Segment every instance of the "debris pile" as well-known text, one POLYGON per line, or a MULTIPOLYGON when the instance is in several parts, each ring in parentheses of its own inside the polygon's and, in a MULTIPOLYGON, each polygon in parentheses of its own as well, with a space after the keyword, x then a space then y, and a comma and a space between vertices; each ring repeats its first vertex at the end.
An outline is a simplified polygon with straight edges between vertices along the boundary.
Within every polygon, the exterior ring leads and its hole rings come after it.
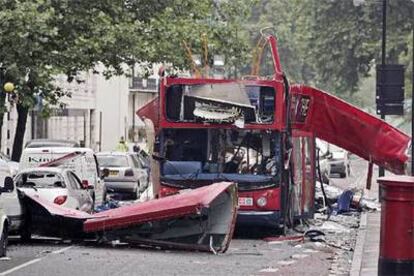
POLYGON ((316 206, 319 211, 325 211, 327 206, 331 207, 330 213, 331 211, 333 214, 344 213, 354 210, 354 211, 358 210, 360 211, 364 210, 367 211, 380 210, 380 206, 379 202, 375 199, 364 196, 362 189, 353 188, 351 189, 343 190, 337 187, 330 185, 324 185, 325 195, 326 193, 326 199, 322 191, 321 183, 317 181, 315 189, 315 200, 316 206))

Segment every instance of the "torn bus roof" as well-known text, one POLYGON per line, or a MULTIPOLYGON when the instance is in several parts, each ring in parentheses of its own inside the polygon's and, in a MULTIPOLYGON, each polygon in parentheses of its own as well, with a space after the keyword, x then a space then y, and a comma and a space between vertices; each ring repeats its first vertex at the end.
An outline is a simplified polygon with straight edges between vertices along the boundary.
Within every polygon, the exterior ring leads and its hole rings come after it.
POLYGON ((159 97, 156 97, 150 101, 137 110, 136 113, 141 119, 147 118, 153 122, 155 130, 157 131, 159 127, 159 111, 160 113, 159 106, 159 97))
POLYGON ((347 150, 396 174, 403 174, 408 157, 406 153, 411 142, 411 138, 405 134, 384 121, 379 119, 344 101, 321 90, 303 85, 291 85, 292 99, 292 116, 293 128, 301 130, 313 132, 317 137, 347 150))
POLYGON ((78 238, 89 237, 93 234, 103 235, 107 240, 120 240, 138 244, 195 250, 201 250, 213 252, 224 252, 228 247, 232 236, 237 214, 237 203, 236 184, 227 182, 221 182, 173 196, 130 205, 94 214, 90 214, 56 205, 34 196, 25 195, 22 200, 31 217, 31 224, 34 229, 39 229, 39 233, 60 237, 63 232, 65 236, 78 238))
MULTIPOLYGON (((44 208, 44 210, 48 212, 50 215, 54 216, 58 216, 77 219, 84 220, 94 218, 95 215, 89 214, 85 212, 73 209, 66 208, 56 204, 48 201, 41 198, 37 195, 30 195, 23 192, 19 190, 20 193, 22 194, 24 199, 29 199, 34 202, 32 202, 33 206, 37 206, 39 208, 44 208)), ((31 208, 35 208, 37 207, 33 207, 31 208)))
MULTIPOLYGON (((386 122, 377 118, 346 102, 321 90, 303 85, 292 85, 290 88, 293 127, 296 129, 314 133, 317 137, 347 150, 394 173, 403 174, 408 157, 406 153, 411 142, 411 137, 393 127, 386 122)), ((159 97, 156 98, 142 107, 137 111, 137 115, 141 117, 145 116, 153 121, 155 128, 159 130, 159 112, 162 112, 160 105, 159 97)), ((196 79, 192 81, 198 85, 201 81, 196 79)), ((206 110, 202 110, 205 117, 209 114, 206 110)), ((189 82, 189 80, 183 80, 184 84, 189 82)), ((178 80, 174 79, 176 85, 178 80)), ((250 81, 249 84, 255 83, 250 81)))
POLYGON ((194 190, 164 198, 159 199, 108 210, 98 213, 99 217, 86 221, 84 227, 85 232, 92 232, 109 230, 121 228, 143 223, 153 220, 163 219, 169 217, 176 217, 184 215, 195 214, 200 213, 202 208, 208 208, 210 203, 220 194, 231 187, 233 184, 229 182, 223 182, 199 188, 194 190))

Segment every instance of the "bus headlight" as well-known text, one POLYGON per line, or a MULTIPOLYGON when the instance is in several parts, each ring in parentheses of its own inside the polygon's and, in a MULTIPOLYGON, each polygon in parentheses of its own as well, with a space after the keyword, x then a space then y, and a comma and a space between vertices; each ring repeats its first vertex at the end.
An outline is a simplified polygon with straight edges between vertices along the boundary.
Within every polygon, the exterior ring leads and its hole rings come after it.
POLYGON ((267 202, 267 199, 265 197, 261 197, 259 198, 258 198, 256 202, 259 207, 263 207, 266 206, 267 202))

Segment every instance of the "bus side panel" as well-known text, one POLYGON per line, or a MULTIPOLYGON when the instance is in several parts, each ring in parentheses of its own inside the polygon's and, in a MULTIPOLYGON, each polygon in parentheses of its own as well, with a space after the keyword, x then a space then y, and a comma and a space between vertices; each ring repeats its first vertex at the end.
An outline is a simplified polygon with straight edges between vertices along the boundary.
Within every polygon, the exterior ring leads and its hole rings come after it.
POLYGON ((293 143, 293 151, 292 155, 293 163, 293 191, 290 202, 291 202, 294 216, 298 218, 305 217, 312 217, 314 210, 315 178, 315 140, 313 136, 308 133, 299 132, 295 132, 292 139, 293 143))

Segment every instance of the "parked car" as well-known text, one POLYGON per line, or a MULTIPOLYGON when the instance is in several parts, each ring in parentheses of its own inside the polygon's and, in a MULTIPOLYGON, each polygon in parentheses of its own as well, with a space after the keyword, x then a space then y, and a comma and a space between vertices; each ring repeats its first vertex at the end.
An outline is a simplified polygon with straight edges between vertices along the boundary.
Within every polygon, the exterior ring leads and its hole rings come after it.
MULTIPOLYGON (((317 150, 316 154, 318 154, 319 159, 319 163, 322 181, 324 183, 328 184, 329 182, 329 178, 330 174, 329 169, 329 163, 328 159, 331 155, 328 150, 328 143, 319 139, 316 139, 316 146, 317 150)), ((316 174, 319 181, 318 171, 316 174)))
POLYGON ((141 149, 139 152, 135 152, 135 155, 138 160, 143 168, 147 170, 148 175, 150 175, 150 158, 149 154, 145 151, 141 149))
POLYGON ((103 201, 105 193, 103 181, 101 179, 99 168, 95 154, 93 150, 88 148, 55 147, 42 147, 40 148, 28 148, 24 149, 20 160, 19 170, 23 170, 29 168, 50 166, 48 167, 60 167, 70 169, 75 172, 84 184, 93 188, 89 190, 92 197, 97 205, 100 205, 103 201))
POLYGON ((11 178, 8 178, 8 180, 5 180, 4 183, 3 187, 0 187, 0 257, 2 257, 6 256, 7 247, 8 241, 9 221, 7 216, 3 208, 3 206, 1 194, 4 192, 6 192, 10 189, 13 182, 11 178))
POLYGON ((77 142, 68 140, 47 139, 46 139, 34 139, 29 141, 25 144, 25 148, 30 148, 49 147, 79 147, 79 145, 77 142))
POLYGON ((147 171, 137 159, 134 153, 118 152, 104 152, 96 154, 101 171, 107 170, 105 181, 105 187, 107 192, 115 192, 132 193, 135 198, 139 198, 141 192, 145 191, 148 186, 149 176, 147 171))
POLYGON ((330 158, 328 159, 329 169, 330 175, 335 174, 339 175, 342 179, 350 175, 350 168, 349 155, 348 151, 342 149, 333 145, 330 145, 329 150, 330 154, 330 158))
POLYGON ((73 171, 63 168, 54 168, 48 167, 44 168, 34 168, 23 170, 16 175, 15 180, 16 186, 11 177, 5 177, 5 186, 0 197, 0 206, 6 214, 8 219, 8 232, 12 234, 16 234, 20 235, 22 241, 29 241, 33 232, 39 230, 31 224, 29 212, 22 205, 20 201, 20 193, 25 193, 31 195, 37 195, 42 198, 56 204, 70 208, 77 209, 90 212, 92 209, 93 201, 87 189, 91 187, 81 186, 81 182, 73 171))

